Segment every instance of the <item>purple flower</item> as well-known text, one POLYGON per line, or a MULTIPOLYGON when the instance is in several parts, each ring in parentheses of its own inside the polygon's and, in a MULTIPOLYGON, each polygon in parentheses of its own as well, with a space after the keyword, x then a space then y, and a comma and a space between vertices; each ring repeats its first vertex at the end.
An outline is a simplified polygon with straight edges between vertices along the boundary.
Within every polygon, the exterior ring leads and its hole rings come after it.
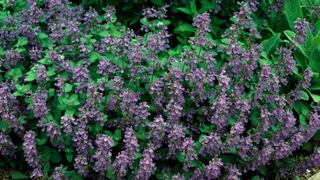
POLYGON ((183 152, 185 156, 185 160, 183 168, 186 170, 191 167, 192 167, 192 161, 197 159, 197 154, 194 148, 194 142, 191 137, 186 137, 188 138, 185 138, 182 144, 182 152, 183 152))
POLYGON ((85 177, 87 176, 89 172, 88 165, 88 160, 86 156, 80 154, 76 156, 74 160, 75 161, 74 163, 74 167, 78 172, 80 175, 85 177))
POLYGON ((139 168, 138 172, 136 176, 136 179, 141 180, 147 180, 149 179, 156 168, 154 161, 153 163, 154 153, 154 147, 150 146, 145 149, 143 153, 143 157, 140 161, 139 164, 139 168))
POLYGON ((113 139, 105 135, 101 134, 102 135, 98 135, 96 141, 95 141, 97 148, 96 152, 94 153, 93 158, 96 160, 94 166, 93 170, 99 173, 102 178, 104 175, 105 170, 109 167, 111 159, 110 161, 111 155, 111 147, 113 144, 113 139))
POLYGON ((313 75, 312 70, 308 69, 307 68, 304 72, 303 80, 302 80, 301 84, 302 88, 306 89, 310 87, 311 85, 311 80, 313 75))
POLYGON ((121 177, 123 177, 127 174, 127 170, 130 162, 132 158, 128 156, 127 151, 121 151, 116 157, 115 161, 114 159, 113 167, 113 171, 121 177))
POLYGON ((41 83, 49 80, 48 74, 46 70, 46 67, 43 65, 38 65, 37 68, 37 73, 36 71, 37 77, 37 79, 36 79, 38 83, 41 83))
POLYGON ((169 156, 174 155, 175 155, 177 150, 181 150, 184 137, 185 137, 184 131, 182 127, 176 124, 174 124, 172 128, 169 131, 168 136, 167 134, 168 142, 169 152, 169 156))
POLYGON ((296 41, 301 44, 303 44, 304 43, 307 31, 308 22, 304 19, 299 18, 294 22, 294 26, 296 33, 296 41))
POLYGON ((32 177, 42 177, 43 175, 41 169, 38 155, 35 142, 35 133, 32 131, 27 131, 25 135, 24 136, 24 140, 23 144, 24 154, 25 159, 30 167, 34 168, 33 172, 31 176, 32 177))
POLYGON ((16 150, 16 146, 13 143, 10 137, 5 134, 1 132, 0 133, 0 154, 4 156, 14 157, 15 155, 14 151, 16 150))
POLYGON ((210 180, 218 178, 221 174, 221 168, 223 165, 222 161, 221 160, 217 158, 213 158, 205 168, 205 175, 208 180, 210 180))
POLYGON ((37 90, 33 97, 34 109, 33 108, 34 113, 34 116, 37 118, 44 118, 46 116, 47 112, 47 108, 46 101, 48 97, 47 92, 48 91, 42 90, 37 90))

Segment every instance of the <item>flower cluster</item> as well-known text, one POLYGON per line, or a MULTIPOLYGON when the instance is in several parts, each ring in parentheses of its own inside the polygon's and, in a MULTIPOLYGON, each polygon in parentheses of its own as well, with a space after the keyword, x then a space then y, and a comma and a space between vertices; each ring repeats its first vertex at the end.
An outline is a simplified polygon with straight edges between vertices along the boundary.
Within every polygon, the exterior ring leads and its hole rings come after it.
MULTIPOLYGON (((98 12, 92 7, 86 8, 73 4, 67 0, 17 0, 0 6, 0 157, 0 168, 16 168, 13 172, 27 173, 31 178, 76 179, 184 179, 220 179, 235 180, 264 176, 260 178, 294 176, 320 165, 319 139, 320 135, 319 56, 319 25, 312 26, 315 18, 303 15, 307 10, 296 11, 301 18, 293 19, 291 12, 278 13, 284 2, 284 12, 290 7, 286 2, 261 0, 240 1, 192 1, 190 10, 186 7, 172 8, 175 2, 160 8, 146 7, 141 14, 141 28, 136 29, 135 24, 132 29, 116 20, 115 11, 119 7, 107 7, 98 12), (193 16, 193 22, 188 24, 171 17, 171 10, 193 16), (276 28, 272 23, 277 22, 278 18, 289 21, 276 28), (225 15, 231 16, 229 20, 222 19, 225 15)), ((131 4, 120 9, 130 8, 131 4)))

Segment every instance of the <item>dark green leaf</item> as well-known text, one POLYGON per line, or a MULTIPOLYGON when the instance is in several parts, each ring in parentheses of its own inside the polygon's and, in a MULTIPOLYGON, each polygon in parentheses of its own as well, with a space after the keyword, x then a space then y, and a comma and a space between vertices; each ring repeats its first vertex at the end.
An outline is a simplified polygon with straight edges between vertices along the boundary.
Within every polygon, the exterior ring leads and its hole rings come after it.
POLYGON ((262 42, 263 48, 267 55, 268 55, 270 51, 278 42, 280 38, 280 33, 277 33, 275 34, 270 38, 262 42))
POLYGON ((6 132, 9 128, 10 127, 8 123, 6 121, 0 120, 0 129, 2 132, 6 132))
POLYGON ((30 179, 28 178, 30 177, 25 174, 21 172, 15 170, 11 170, 9 173, 11 178, 14 179, 30 179))

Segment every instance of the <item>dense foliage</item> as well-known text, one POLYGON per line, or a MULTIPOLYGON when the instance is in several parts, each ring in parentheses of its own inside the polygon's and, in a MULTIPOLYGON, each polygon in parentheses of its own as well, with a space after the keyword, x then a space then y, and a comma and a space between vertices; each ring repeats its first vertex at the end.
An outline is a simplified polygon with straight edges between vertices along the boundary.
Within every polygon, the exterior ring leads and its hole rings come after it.
POLYGON ((269 0, 231 1, 227 0, 173 1, 120 1, 83 3, 64 0, 0 0, 0 168, 8 170, 12 179, 44 178, 61 179, 220 179, 234 180, 239 179, 297 178, 307 170, 320 166, 320 76, 320 0, 269 0))

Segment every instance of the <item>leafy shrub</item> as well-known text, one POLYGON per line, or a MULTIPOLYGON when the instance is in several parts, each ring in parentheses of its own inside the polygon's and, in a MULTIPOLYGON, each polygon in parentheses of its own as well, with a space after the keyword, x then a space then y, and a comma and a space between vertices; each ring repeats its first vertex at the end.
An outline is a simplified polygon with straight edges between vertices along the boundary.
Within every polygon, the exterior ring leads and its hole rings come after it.
MULTIPOLYGON (((35 1, 11 0, 7 2, 0 1, 0 30, 0 99, 0 167, 11 170, 9 175, 14 179, 24 179, 29 177, 49 177, 55 179, 198 179, 247 179, 296 177, 310 168, 320 166, 319 131, 320 126, 319 63, 319 37, 320 22, 317 18, 319 10, 318 0, 252 1, 238 3, 230 19, 223 21, 223 25, 213 22, 216 18, 210 16, 210 8, 202 7, 203 12, 195 11, 192 23, 185 26, 193 32, 180 35, 183 27, 178 26, 172 30, 180 34, 179 43, 173 47, 170 41, 174 33, 169 26, 175 22, 166 15, 167 7, 154 8, 146 7, 141 14, 139 30, 129 28, 117 21, 115 9, 120 7, 107 6, 101 15, 92 8, 84 9, 65 0, 35 1)), ((193 8, 180 7, 180 11, 188 14, 193 8)), ((231 1, 218 1, 223 4, 231 1)))

